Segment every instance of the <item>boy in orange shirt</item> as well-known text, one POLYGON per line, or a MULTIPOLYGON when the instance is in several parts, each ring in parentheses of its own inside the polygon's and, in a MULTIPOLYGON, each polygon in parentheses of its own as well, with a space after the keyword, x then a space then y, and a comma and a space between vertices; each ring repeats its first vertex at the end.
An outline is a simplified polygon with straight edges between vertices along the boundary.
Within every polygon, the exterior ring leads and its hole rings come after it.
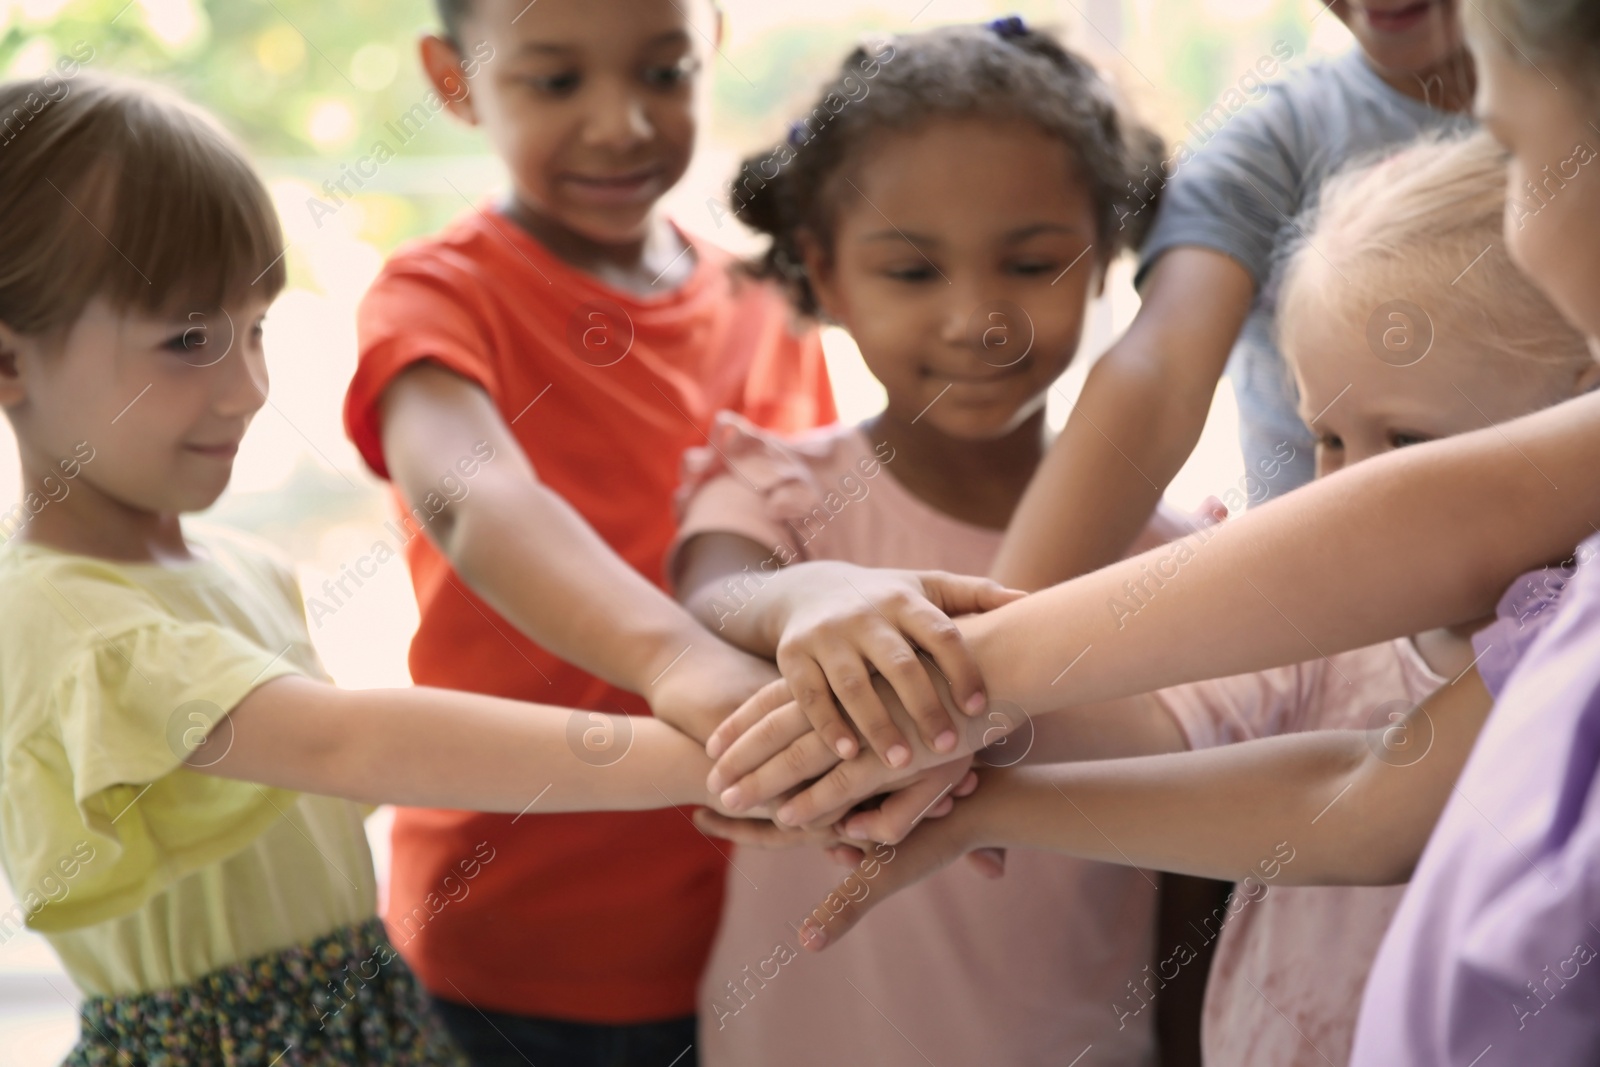
MULTIPOLYGON (((445 34, 422 40, 422 64, 455 117, 483 129, 510 172, 510 196, 467 212, 443 232, 397 251, 359 310, 360 364, 346 400, 345 425, 368 465, 395 484, 421 617, 409 658, 416 683, 631 714, 654 713, 702 741, 726 713, 777 672, 717 639, 660 591, 664 553, 674 535, 671 501, 684 448, 702 443, 714 412, 730 408, 771 429, 795 432, 835 418, 816 332, 796 332, 778 295, 734 273, 729 255, 684 234, 655 211, 656 201, 683 176, 693 149, 699 83, 719 14, 707 0, 439 0, 445 34)), ((540 815, 536 801, 519 817, 402 808, 395 821, 388 927, 464 1049, 476 1063, 692 1064, 694 990, 719 919, 725 859, 681 811, 540 815)), ((575 719, 569 737, 598 763, 625 758, 627 738, 608 736, 601 717, 575 719)))

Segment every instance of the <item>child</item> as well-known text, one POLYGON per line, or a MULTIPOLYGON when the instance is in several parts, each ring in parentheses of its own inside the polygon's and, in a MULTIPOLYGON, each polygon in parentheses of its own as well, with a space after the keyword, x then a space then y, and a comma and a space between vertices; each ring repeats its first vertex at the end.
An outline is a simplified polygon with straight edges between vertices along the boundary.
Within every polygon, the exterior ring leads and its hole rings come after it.
MULTIPOLYGON (((343 692, 330 685, 310 644, 300 597, 289 569, 244 537, 182 523, 180 515, 209 507, 226 487, 239 440, 267 397, 261 316, 284 283, 281 235, 269 196, 234 144, 210 120, 163 92, 80 75, 68 96, 50 95, 49 78, 0 85, 0 110, 51 97, 8 148, 0 182, 0 400, 20 445, 24 485, 44 487, 52 499, 0 551, 0 859, 19 900, 84 994, 81 1036, 69 1064, 455 1064, 460 1058, 376 919, 375 880, 358 802, 386 801, 501 811, 653 808, 700 801, 707 762, 696 743, 650 718, 638 721, 624 759, 604 767, 572 737, 575 712, 435 689, 343 692)), ((503 850, 483 839, 454 857, 438 900, 507 861, 503 850)))
MULTIPOLYGON (((1600 884, 1600 598, 1595 567, 1584 564, 1568 586, 1559 611, 1516 666, 1428 846, 1376 962, 1364 998, 1352 1063, 1369 1067, 1402 1058, 1428 1067, 1450 1063, 1578 1065, 1600 1058, 1600 977, 1595 886, 1600 884)), ((1600 147, 1600 7, 1590 0, 1488 0, 1469 17, 1468 33, 1485 82, 1479 105, 1485 126, 1513 152, 1505 235, 1508 250, 1569 321, 1583 330, 1600 358, 1600 147)), ((1600 534, 1582 544, 1576 560, 1590 565, 1600 550, 1600 534)), ((1595 512, 1574 500, 1568 507, 1590 521, 1595 512)))
MULTIPOLYGON (((1132 235, 1117 231, 1129 177, 1153 151, 1154 137, 1130 118, 1097 72, 1047 36, 1011 19, 902 37, 855 50, 820 98, 851 100, 826 126, 795 125, 783 167, 760 169, 783 150, 750 159, 741 174, 742 217, 772 239, 761 268, 789 283, 803 312, 821 312, 850 331, 887 394, 887 409, 859 427, 833 427, 786 441, 733 414, 718 417, 709 447, 690 453, 684 517, 672 568, 681 597, 707 625, 745 648, 785 656, 784 629, 876 596, 883 586, 874 572, 841 566, 987 570, 1012 510, 1045 449, 1045 395, 1075 353, 1088 300, 1099 292, 1105 268, 1132 235)), ((701 1052, 707 1064, 924 1064, 928 1055, 950 1063, 1061 1064, 1092 1044, 1097 1062, 1153 1063, 1149 1017, 1120 1028, 1105 1007, 1150 957, 1153 889, 1142 873, 1036 854, 1015 855, 1004 881, 984 881, 967 869, 952 870, 899 902, 887 921, 834 956, 797 958, 795 924, 836 875, 817 850, 736 855, 723 924, 701 988, 701 1052)), ((886 651, 866 646, 877 662, 925 669, 906 649, 886 651)), ((915 815, 963 777, 968 761, 960 761, 915 815)))
POLYGON ((1008 585, 1034 590, 1094 569, 1117 558, 1196 443, 1225 364, 1238 394, 1241 439, 1254 505, 1310 480, 1313 437, 1297 419, 1292 380, 1275 343, 1275 263, 1296 235, 1288 221, 1314 201, 1322 181, 1353 159, 1379 155, 1425 132, 1461 127, 1472 100, 1475 77, 1462 38, 1457 0, 1366 0, 1326 4, 1354 35, 1357 47, 1338 59, 1313 63, 1290 78, 1266 85, 1258 102, 1230 118, 1216 110, 1199 118, 1200 143, 1184 145, 1141 180, 1145 188, 1165 187, 1152 229, 1141 253, 1141 308, 1129 329, 1094 366, 1072 415, 1022 505, 994 571, 1008 585))
MULTIPOLYGON (((1030 781, 1011 794, 986 781, 975 804, 1020 811, 1031 788, 1054 818, 1050 847, 1244 879, 1227 910, 1207 996, 1204 1041, 1207 1063, 1238 1065, 1297 1065, 1347 1061, 1366 973, 1401 896, 1401 888, 1279 888, 1328 882, 1341 886, 1402 880, 1415 862, 1489 708, 1473 664, 1496 662, 1474 651, 1459 630, 1444 629, 1279 670, 1187 686, 1041 718, 1030 759, 1076 758, 1104 747, 1107 732, 1130 735, 1123 748, 1155 753, 1304 730, 1296 745, 1241 745, 1237 752, 1076 768, 1030 781), (1426 712, 1409 712, 1436 688, 1442 692, 1426 712), (1060 787, 1082 817, 1062 808, 1060 787), (1372 727, 1372 737, 1338 732, 1372 727)), ((1329 184, 1307 243, 1288 265, 1280 304, 1286 353, 1296 371, 1303 413, 1319 432, 1319 476, 1379 453, 1547 405, 1600 380, 1582 334, 1569 327, 1503 253, 1479 254, 1498 240, 1506 205, 1503 155, 1487 136, 1421 146, 1329 184), (1380 360, 1363 343, 1369 309, 1400 290, 1430 310, 1434 351, 1403 367, 1380 360)), ((1218 931, 1209 923, 1175 948, 1113 1007, 1120 1016, 1137 1014, 1218 931)), ((896 883, 918 868, 897 856, 896 883)), ((1009 824, 998 832, 1006 844, 1025 839, 1009 824)))
MULTIPOLYGON (((1306 641, 1328 651, 1481 613, 1519 569, 1538 565, 1592 532, 1600 494, 1592 458, 1600 448, 1600 395, 1591 394, 1538 415, 1374 461, 1225 526, 1185 570, 1184 580, 1140 612, 1139 627, 1061 680, 1059 701, 1121 696, 1142 683, 1171 684, 1214 670, 1254 669, 1280 662, 1306 641), (1340 538, 1313 539, 1306 532, 1338 526, 1340 538), (1252 570, 1248 590, 1236 577, 1252 570)), ((1600 1040, 1594 1013, 1592 914, 1584 893, 1595 880, 1596 677, 1595 571, 1580 572, 1553 622, 1517 666, 1439 822, 1369 978, 1353 1054, 1355 1064, 1420 1063, 1591 1063, 1600 1040)), ((1513 151, 1506 237, 1512 255, 1599 353, 1600 188, 1591 129, 1599 121, 1600 13, 1589 0, 1550 4, 1496 0, 1469 23, 1472 47, 1485 73, 1484 125, 1513 151)), ((1070 632, 1072 643, 1109 636, 1107 624, 1094 621, 1106 596, 1152 561, 1147 555, 963 624, 986 675, 991 698, 1033 700, 1049 692, 1061 643, 1047 635, 1070 632)), ((857 759, 850 774, 830 774, 839 795, 872 794, 879 761, 857 759)), ((1592 561, 1600 545, 1591 538, 1575 558, 1592 561)))
MULTIPOLYGON (((688 167, 716 12, 709 0, 439 0, 442 34, 421 41, 421 62, 455 117, 482 130, 509 170, 510 194, 393 255, 360 308, 360 362, 345 403, 346 428, 368 465, 395 484, 403 514, 424 508, 429 535, 407 545, 421 617, 409 659, 417 683, 635 715, 650 711, 699 736, 773 672, 770 666, 715 640, 657 587, 673 527, 671 500, 683 449, 702 442, 713 411, 732 407, 760 425, 791 431, 832 421, 833 409, 816 332, 795 332, 781 298, 767 287, 732 276, 728 255, 672 226, 655 206, 688 167), (464 499, 442 502, 435 487, 481 441, 494 449, 464 499)), ((389 922, 400 928, 479 841, 498 850, 467 896, 432 919, 404 950, 468 1052, 485 1060, 515 1050, 534 1062, 595 1063, 614 1055, 666 1064, 692 1043, 694 991, 720 912, 724 858, 679 812, 555 815, 541 807, 517 817, 407 808, 396 813, 389 922)))

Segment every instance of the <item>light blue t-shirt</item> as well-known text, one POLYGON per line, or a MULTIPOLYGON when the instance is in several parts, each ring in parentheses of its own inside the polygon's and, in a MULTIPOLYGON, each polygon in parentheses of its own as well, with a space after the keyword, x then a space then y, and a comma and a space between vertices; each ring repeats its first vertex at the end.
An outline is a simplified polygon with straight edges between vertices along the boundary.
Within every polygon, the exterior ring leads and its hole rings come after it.
POLYGON ((1140 282, 1160 255, 1178 246, 1200 246, 1228 254, 1247 269, 1257 284, 1257 296, 1227 364, 1239 404, 1241 444, 1248 472, 1258 475, 1268 490, 1259 496, 1252 488, 1252 504, 1310 482, 1314 472, 1314 438, 1297 414, 1297 388, 1275 341, 1277 289, 1284 252, 1296 237, 1295 219, 1315 202, 1324 181, 1337 172, 1381 156, 1425 133, 1468 128, 1472 120, 1402 94, 1381 79, 1358 49, 1335 59, 1315 62, 1292 76, 1265 86, 1258 100, 1232 114, 1221 104, 1191 126, 1193 156, 1180 163, 1163 191, 1157 216, 1142 251, 1140 282))

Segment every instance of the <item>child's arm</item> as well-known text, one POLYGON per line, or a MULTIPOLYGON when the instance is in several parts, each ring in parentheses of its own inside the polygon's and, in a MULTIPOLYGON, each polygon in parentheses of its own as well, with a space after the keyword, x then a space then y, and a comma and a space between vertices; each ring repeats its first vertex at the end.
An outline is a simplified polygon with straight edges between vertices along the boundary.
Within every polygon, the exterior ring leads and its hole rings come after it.
MULTIPOLYGON (((727 810, 740 811, 773 801, 799 788, 778 810, 782 824, 814 827, 830 821, 865 797, 894 791, 907 774, 919 775, 918 802, 897 795, 880 807, 873 831, 892 841, 908 833, 916 820, 911 818, 938 786, 949 782, 952 754, 937 753, 915 740, 911 765, 906 772, 890 770, 868 753, 843 762, 824 746, 779 680, 766 688, 747 706, 761 712, 749 730, 737 738, 706 782, 727 810), (727 767, 750 763, 743 754, 782 749, 783 757, 766 761, 743 778, 723 780, 727 767)), ((954 754, 964 768, 976 754, 979 766, 1006 767, 1027 763, 1123 758, 1185 751, 1189 742, 1175 717, 1153 693, 1071 708, 1055 713, 1029 716, 1014 705, 997 705, 982 717, 958 718, 963 728, 954 754)), ((874 679, 881 700, 895 719, 904 720, 907 714, 882 678, 874 679)), ((947 687, 940 681, 934 687, 947 698, 947 687)))
POLYGON ((761 656, 774 657, 798 706, 831 750, 848 759, 857 753, 857 737, 833 705, 836 696, 873 751, 890 766, 904 766, 911 750, 872 686, 873 670, 889 681, 928 748, 947 753, 955 747, 955 725, 933 688, 932 672, 947 681, 957 703, 981 708, 982 678, 950 616, 991 609, 1016 598, 988 579, 929 572, 866 568, 836 561, 803 562, 773 568, 771 549, 739 534, 713 531, 695 534, 679 550, 675 577, 682 601, 705 626, 733 644, 761 656), (918 649, 927 652, 931 667, 918 656, 918 649), (736 596, 727 587, 730 580, 738 585, 736 596))
POLYGON ((591 713, 441 689, 344 690, 294 674, 259 685, 210 731, 207 742, 188 761, 192 769, 226 778, 367 802, 499 812, 645 809, 708 802, 704 781, 709 762, 698 743, 649 716, 608 716, 614 744, 598 756, 584 744, 583 731, 598 728, 591 713))
POLYGON ((702 740, 723 716, 774 674, 770 666, 715 639, 682 608, 621 559, 562 497, 543 484, 487 395, 473 383, 438 366, 423 363, 401 374, 385 391, 382 403, 383 450, 392 478, 412 507, 438 500, 441 476, 454 474, 454 460, 491 447, 493 460, 482 465, 463 497, 446 502, 427 527, 430 536, 471 589, 537 644, 611 683, 645 696, 659 716, 702 740))
MULTIPOLYGON (((885 860, 866 894, 833 894, 860 898, 841 911, 830 903, 827 940, 837 939, 881 898, 920 880, 967 852, 984 847, 1035 848, 1097 860, 1238 881, 1248 877, 1278 885, 1374 885, 1404 882, 1412 870, 1475 742, 1492 702, 1473 670, 1460 680, 1439 690, 1404 722, 1382 730, 1308 732, 1171 755, 982 772, 978 790, 941 821, 923 824, 885 860), (1396 755, 1431 732, 1431 745, 1419 760, 1396 755), (1408 745, 1394 745, 1395 730, 1406 732, 1408 745)), ((739 838, 765 832, 724 818, 702 815, 701 826, 739 838)), ((869 831, 873 815, 852 816, 850 829, 869 831)))
MULTIPOLYGON (((1600 392, 1593 392, 1506 424, 1392 452, 1338 472, 1214 528, 958 623, 977 654, 991 703, 1007 702, 1033 711, 1107 700, 1192 681, 1264 669, 1490 615, 1505 587, 1524 572, 1567 557, 1600 518, 1600 479, 1590 457, 1600 453, 1600 392)), ((764 744, 733 745, 761 713, 779 706, 771 687, 753 696, 708 741, 721 782, 731 784, 772 759, 800 761, 786 747, 812 743, 783 729, 761 731, 764 744)))
POLYGON ((1200 247, 1177 247, 1159 257, 1143 288, 1143 302, 1132 324, 1093 367, 1066 426, 1035 475, 1012 520, 991 574, 1006 585, 1035 591, 1117 560, 1135 539, 1169 483, 1192 452, 1204 427, 1215 388, 1254 299, 1255 285, 1248 271, 1232 257, 1200 247))
POLYGON ((1204 678, 1253 671, 1467 621, 1492 613, 1503 590, 1521 573, 1569 555, 1600 518, 1600 478, 1591 458, 1600 452, 1600 393, 1590 393, 1512 422, 1394 452, 1339 472, 1184 541, 1119 563, 958 624, 975 649, 991 701, 1010 700, 1030 709, 1103 700, 1204 678))
POLYGON ((980 756, 978 766, 1004 766, 1127 758, 1189 751, 1189 741, 1177 720, 1152 693, 1066 709, 1060 713, 1036 716, 980 756))

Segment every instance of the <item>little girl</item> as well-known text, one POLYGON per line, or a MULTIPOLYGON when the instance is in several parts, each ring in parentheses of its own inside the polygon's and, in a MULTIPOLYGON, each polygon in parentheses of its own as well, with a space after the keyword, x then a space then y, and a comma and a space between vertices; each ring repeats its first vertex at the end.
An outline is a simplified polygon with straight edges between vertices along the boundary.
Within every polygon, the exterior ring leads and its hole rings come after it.
MULTIPOLYGON (((1049 37, 1013 19, 892 39, 863 94, 847 92, 870 58, 858 49, 786 146, 747 162, 741 177, 742 217, 773 240, 760 268, 790 285, 802 313, 820 313, 849 330, 887 395, 887 409, 859 427, 842 425, 786 442, 731 414, 718 419, 710 447, 691 454, 674 575, 681 597, 711 629, 750 649, 784 655, 783 628, 871 599, 882 587, 854 565, 986 573, 1008 520, 1046 445, 1045 395, 1075 353, 1088 300, 1100 291, 1106 265, 1138 235, 1118 228, 1130 182, 1157 140, 1128 117, 1101 76, 1049 37), (849 101, 825 121, 828 101, 849 101)), ((900 901, 876 928, 835 955, 798 957, 796 925, 835 873, 819 851, 740 852, 730 873, 724 921, 701 987, 701 1058, 710 1065, 995 1063, 1058 1066, 1092 1045, 1095 1063, 1152 1063, 1150 1017, 1122 1026, 1108 1008, 1150 957, 1154 885, 1143 873, 1053 856, 1018 854, 1000 882, 952 869, 900 901)), ((891 665, 912 655, 868 646, 865 652, 891 665)), ((967 769, 960 761, 945 783, 947 792, 967 769)))
MULTIPOLYGON (((1219 939, 1202 1027, 1206 1063, 1234 1067, 1299 1067, 1348 1061, 1367 973, 1402 896, 1407 877, 1458 776, 1491 704, 1477 673, 1497 692, 1505 671, 1491 649, 1504 635, 1469 644, 1470 626, 1434 631, 1277 670, 1199 683, 1038 717, 1031 760, 1070 759, 1104 746, 1105 733, 1125 733, 1129 749, 1154 754, 1290 733, 1296 739, 1151 760, 1123 760, 990 777, 944 826, 917 831, 855 910, 864 910, 926 864, 923 847, 1031 844, 1079 855, 1226 877, 1241 882, 1228 906, 1175 945, 1166 945, 1115 1006, 1120 1015, 1138 1015, 1194 956, 1195 947, 1219 939)), ((1506 202, 1504 155, 1488 136, 1422 145, 1329 184, 1304 245, 1288 264, 1280 303, 1285 347, 1299 383, 1302 415, 1318 435, 1318 476, 1394 449, 1516 417, 1576 394, 1600 380, 1583 335, 1563 321, 1540 290, 1497 248, 1506 202), (1397 348, 1365 343, 1370 312, 1398 291, 1427 311, 1426 340, 1397 348)), ((1518 623, 1540 628, 1552 613, 1523 611, 1518 623)), ((1526 607, 1520 587, 1508 599, 1526 607)))
MULTIPOLYGON (((9 144, 0 183, 0 401, 19 442, 24 487, 48 497, 0 551, 0 858, 31 927, 43 933, 86 998, 72 1064, 444 1064, 458 1061, 375 915, 375 883, 358 800, 509 812, 649 808, 702 801, 707 760, 697 744, 651 718, 614 720, 483 696, 427 689, 345 692, 331 686, 311 646, 294 577, 285 565, 246 538, 181 522, 223 493, 241 437, 267 397, 261 317, 285 281, 281 235, 269 196, 233 142, 207 118, 163 92, 82 76, 9 144), (595 750, 596 732, 631 738, 631 747, 595 750)), ((496 855, 485 845, 461 855, 436 897, 445 907, 496 855)), ((0 85, 0 114, 52 95, 37 79, 0 85)))
MULTIPOLYGON (((1600 394, 1590 393, 1534 415, 1380 458, 1229 523, 1116 641, 1105 615, 1105 597, 1138 577, 1154 557, 1129 560, 959 625, 978 658, 991 698, 1036 703, 1105 699, 1214 674, 1283 664, 1309 645, 1325 653, 1483 614, 1521 572, 1579 548, 1580 562, 1600 553, 1593 520, 1600 507, 1600 394), (1094 650, 1064 677, 1060 669, 1088 643, 1094 650)), ((1579 569, 1555 618, 1517 664, 1435 828, 1371 971, 1352 1054, 1354 1064, 1593 1064, 1600 1042, 1593 949, 1600 766, 1600 570, 1579 569)), ((1594 166, 1600 103, 1600 9, 1590 0, 1487 0, 1466 6, 1469 41, 1484 81, 1478 104, 1485 127, 1512 152, 1505 248, 1568 322, 1582 329, 1600 355, 1600 170, 1594 166)), ((829 803, 874 793, 881 768, 862 760, 832 784, 854 777, 829 803)))

